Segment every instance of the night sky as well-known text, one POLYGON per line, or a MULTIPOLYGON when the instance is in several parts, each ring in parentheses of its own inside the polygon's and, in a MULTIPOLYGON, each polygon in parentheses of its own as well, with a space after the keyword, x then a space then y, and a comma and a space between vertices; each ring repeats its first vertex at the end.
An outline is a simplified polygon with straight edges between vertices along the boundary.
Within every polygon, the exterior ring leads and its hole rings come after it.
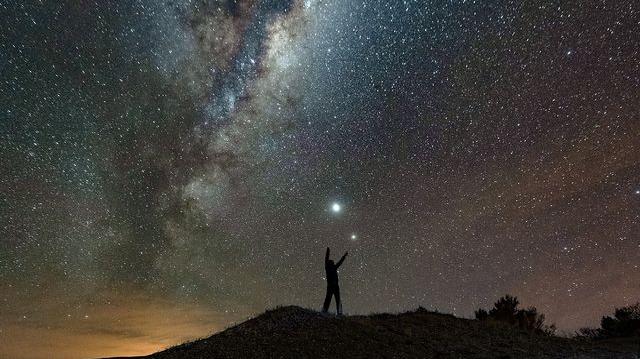
POLYGON ((635 0, 597 1, 378 1, 316 0, 216 1, 188 0, 0 1, 0 358, 66 358, 143 354, 217 331, 277 305, 293 304, 320 309, 324 295, 324 250, 330 245, 335 260, 348 249, 349 255, 339 272, 345 313, 394 312, 422 307, 468 317, 506 293, 516 294, 524 305, 535 305, 565 332, 597 322, 616 307, 640 301, 640 4, 635 0))

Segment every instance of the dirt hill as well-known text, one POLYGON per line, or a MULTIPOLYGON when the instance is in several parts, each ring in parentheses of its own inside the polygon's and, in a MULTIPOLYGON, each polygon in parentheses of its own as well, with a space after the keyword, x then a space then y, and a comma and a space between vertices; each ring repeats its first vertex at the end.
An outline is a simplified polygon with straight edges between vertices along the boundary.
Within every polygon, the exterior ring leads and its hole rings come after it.
POLYGON ((594 344, 576 340, 528 333, 497 323, 463 319, 422 309, 401 314, 378 314, 366 316, 336 317, 293 306, 289 306, 268 311, 259 316, 207 338, 184 344, 144 357, 153 359, 257 358, 586 358, 637 358, 634 351, 638 345, 630 342, 594 344))

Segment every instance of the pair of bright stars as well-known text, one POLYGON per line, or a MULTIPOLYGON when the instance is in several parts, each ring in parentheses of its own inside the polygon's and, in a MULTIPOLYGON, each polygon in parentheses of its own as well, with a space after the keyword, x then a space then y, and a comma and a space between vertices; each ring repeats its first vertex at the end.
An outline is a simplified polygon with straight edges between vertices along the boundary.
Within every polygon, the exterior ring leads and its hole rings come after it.
MULTIPOLYGON (((338 214, 342 212, 343 210, 343 205, 338 202, 333 202, 330 207, 332 212, 335 214, 338 214)), ((357 234, 353 233, 349 236, 352 241, 356 241, 358 238, 357 234)))

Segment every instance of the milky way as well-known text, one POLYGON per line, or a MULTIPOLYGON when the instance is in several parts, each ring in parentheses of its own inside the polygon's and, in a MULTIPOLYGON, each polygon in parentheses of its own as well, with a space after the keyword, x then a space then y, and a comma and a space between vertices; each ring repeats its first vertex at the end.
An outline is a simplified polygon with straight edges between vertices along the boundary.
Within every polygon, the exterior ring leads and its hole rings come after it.
POLYGON ((319 308, 324 295, 323 258, 325 248, 351 253, 341 269, 344 310, 350 314, 413 309, 418 306, 468 316, 507 292, 518 296, 525 305, 535 305, 564 331, 595 324, 615 307, 640 301, 640 118, 640 10, 636 1, 540 1, 529 3, 505 1, 139 1, 0 2, 0 219, 0 356, 52 358, 142 354, 216 331, 276 305, 291 304, 319 308), (29 356, 20 348, 39 346, 29 356))

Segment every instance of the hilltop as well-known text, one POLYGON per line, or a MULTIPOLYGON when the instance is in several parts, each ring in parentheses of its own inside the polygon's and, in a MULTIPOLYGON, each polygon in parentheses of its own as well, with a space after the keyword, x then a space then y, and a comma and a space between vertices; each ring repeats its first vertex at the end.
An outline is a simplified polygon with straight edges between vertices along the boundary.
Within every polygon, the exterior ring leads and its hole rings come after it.
POLYGON ((585 358, 636 358, 633 343, 601 343, 597 346, 589 342, 526 332, 498 323, 457 318, 451 315, 432 312, 420 308, 415 311, 398 314, 374 314, 366 316, 353 316, 337 317, 294 306, 288 306, 270 310, 254 318, 209 337, 180 345, 142 358, 157 359, 249 358, 255 359, 264 358, 585 358))

